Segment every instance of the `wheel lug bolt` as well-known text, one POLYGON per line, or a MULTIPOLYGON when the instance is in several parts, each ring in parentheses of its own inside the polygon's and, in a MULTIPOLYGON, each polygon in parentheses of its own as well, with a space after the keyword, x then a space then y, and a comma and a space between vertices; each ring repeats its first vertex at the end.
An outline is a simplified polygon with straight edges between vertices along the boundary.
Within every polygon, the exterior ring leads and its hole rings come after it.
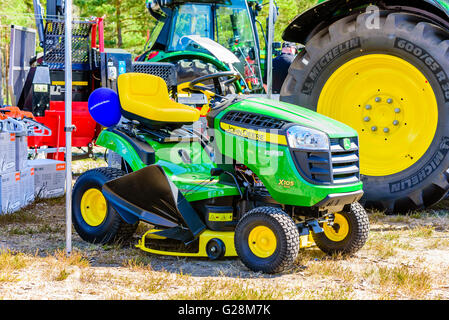
POLYGON ((375 100, 377 102, 381 102, 382 99, 380 97, 376 97, 375 100))
POLYGON ((393 121, 393 125, 397 126, 398 124, 399 126, 399 122, 400 121, 397 120, 393 121))
POLYGON ((364 120, 365 122, 369 122, 371 120, 370 117, 365 117, 364 120))
POLYGON ((367 110, 371 110, 372 108, 372 106, 370 105, 366 105, 365 108, 367 110))
POLYGON ((375 126, 374 126, 370 129, 374 132, 377 131, 377 127, 375 126))
POLYGON ((385 128, 383 129, 384 133, 388 133, 390 131, 389 128, 385 128))
POLYGON ((393 103, 393 99, 389 98, 387 101, 388 105, 389 104, 393 103))
POLYGON ((400 113, 401 111, 401 109, 400 108, 396 108, 394 111, 396 112, 394 113, 400 113))

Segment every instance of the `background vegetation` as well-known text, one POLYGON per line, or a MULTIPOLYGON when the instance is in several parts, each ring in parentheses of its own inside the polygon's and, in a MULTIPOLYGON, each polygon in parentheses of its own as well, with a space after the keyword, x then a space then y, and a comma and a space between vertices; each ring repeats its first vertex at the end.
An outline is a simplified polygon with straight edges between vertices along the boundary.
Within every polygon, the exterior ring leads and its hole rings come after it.
MULTIPOLYGON (((87 19, 91 17, 105 17, 105 42, 106 47, 113 47, 126 49, 136 54, 141 53, 145 44, 147 38, 155 23, 155 19, 150 15, 145 6, 145 0, 73 0, 74 6, 74 17, 80 19, 87 19)), ((33 2, 32 0, 0 0, 0 24, 2 27, 2 33, 7 34, 9 31, 9 26, 13 24, 35 28, 33 2)), ((279 8, 279 15, 275 29, 275 41, 281 41, 282 32, 291 20, 299 13, 315 4, 318 0, 277 0, 277 4, 279 8)), ((264 26, 268 15, 268 7, 266 4, 259 18, 264 26)), ((40 0, 45 9, 46 0, 40 0)), ((5 34, 2 38, 2 43, 5 36, 5 34)))
MULTIPOLYGON (((89 20, 95 17, 103 17, 105 21, 105 48, 122 48, 136 55, 141 54, 144 50, 147 40, 155 25, 156 21, 146 9, 145 0, 73 0, 74 7, 73 14, 75 20, 89 20)), ((9 42, 11 24, 36 29, 33 4, 33 0, 0 0, 0 65, 1 69, 0 76, 0 104, 9 103, 7 85, 8 80, 9 42)), ((275 0, 279 9, 279 14, 275 28, 275 41, 282 41, 282 32, 295 16, 314 5, 319 0, 275 0)), ((266 21, 268 14, 268 0, 264 0, 263 9, 258 18, 265 30, 266 21)), ((40 0, 43 8, 45 9, 47 0, 40 0)), ((37 52, 44 51, 38 45, 37 52)), ((264 41, 261 41, 261 46, 264 47, 264 41)))

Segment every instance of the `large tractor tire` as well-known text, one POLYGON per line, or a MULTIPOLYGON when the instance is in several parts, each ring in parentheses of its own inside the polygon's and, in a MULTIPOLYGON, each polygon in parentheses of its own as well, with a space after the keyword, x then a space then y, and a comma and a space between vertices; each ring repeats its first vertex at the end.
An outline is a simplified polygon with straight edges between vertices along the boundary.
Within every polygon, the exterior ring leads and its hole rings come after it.
MULTIPOLYGON (((184 59, 177 62, 177 66, 178 84, 192 81, 193 80, 202 76, 208 75, 223 71, 225 70, 220 70, 214 65, 210 63, 196 59, 191 60, 189 59, 184 59)), ((237 91, 234 86, 229 86, 225 88, 224 94, 233 94, 237 91)), ((202 84, 209 85, 214 85, 213 79, 205 82, 202 84)))
POLYGON ((365 194, 362 202, 366 206, 384 210, 388 213, 405 212, 430 206, 444 198, 449 189, 447 170, 449 166, 449 32, 420 16, 408 13, 381 11, 379 26, 373 26, 367 13, 352 15, 335 22, 311 37, 305 47, 292 64, 281 91, 281 100, 311 109, 347 124, 358 131, 360 142, 360 165, 365 194))
POLYGON ((210 63, 205 62, 198 59, 184 59, 178 61, 176 65, 177 72, 178 78, 178 84, 191 81, 202 76, 216 73, 218 70, 216 66, 210 63))
POLYGON ((125 175, 124 171, 114 168, 99 168, 87 171, 78 178, 73 188, 72 201, 72 218, 75 229, 81 238, 87 242, 104 244, 115 243, 124 243, 129 241, 137 229, 138 223, 133 224, 129 224, 124 221, 117 212, 107 201, 104 197, 101 191, 103 185, 107 182, 125 175))

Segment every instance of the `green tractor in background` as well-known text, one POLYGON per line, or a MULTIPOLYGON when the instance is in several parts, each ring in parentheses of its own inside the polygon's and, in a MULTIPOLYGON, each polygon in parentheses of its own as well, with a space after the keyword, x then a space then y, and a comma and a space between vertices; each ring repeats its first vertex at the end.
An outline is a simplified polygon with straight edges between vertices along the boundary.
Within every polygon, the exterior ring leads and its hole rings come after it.
MULTIPOLYGON (((261 52, 257 30, 257 22, 256 17, 262 8, 261 0, 201 0, 192 2, 183 0, 148 0, 147 7, 152 16, 156 19, 157 23, 146 46, 146 51, 135 60, 139 61, 168 62, 177 64, 178 83, 187 82, 201 76, 223 71, 230 71, 229 66, 221 61, 210 52, 186 37, 193 35, 211 39, 215 41, 235 54, 241 62, 233 66, 244 76, 248 91, 252 93, 260 93, 264 92, 262 79, 263 73, 260 60, 261 52)), ((260 29, 265 39, 265 35, 260 23, 260 29)))
MULTIPOLYGON (((449 2, 445 0, 326 0, 320 0, 316 6, 294 18, 283 34, 283 40, 305 45, 291 66, 281 92, 281 100, 313 110, 340 121, 356 129, 360 137, 361 173, 365 191, 362 204, 389 212, 402 212, 429 207, 444 198, 449 190, 449 127, 446 123, 449 116, 449 2)), ((172 62, 178 65, 178 82, 187 82, 199 76, 229 69, 227 65, 202 48, 182 40, 186 35, 194 34, 214 40, 235 53, 242 63, 237 68, 250 86, 249 93, 263 93, 263 57, 259 38, 267 39, 261 27, 263 37, 258 36, 256 18, 262 7, 261 2, 249 0, 199 0, 192 2, 181 0, 151 0, 146 3, 150 12, 158 21, 144 54, 138 57, 137 61, 172 62)))
POLYGON ((430 206, 444 198, 449 190, 449 155, 449 2, 445 0, 386 0, 382 1, 352 0, 321 1, 318 5, 296 17, 284 31, 282 39, 306 45, 292 64, 281 91, 281 100, 305 107, 340 121, 357 130, 360 138, 360 155, 361 171, 365 194, 363 201, 365 205, 390 212, 405 212, 430 206))

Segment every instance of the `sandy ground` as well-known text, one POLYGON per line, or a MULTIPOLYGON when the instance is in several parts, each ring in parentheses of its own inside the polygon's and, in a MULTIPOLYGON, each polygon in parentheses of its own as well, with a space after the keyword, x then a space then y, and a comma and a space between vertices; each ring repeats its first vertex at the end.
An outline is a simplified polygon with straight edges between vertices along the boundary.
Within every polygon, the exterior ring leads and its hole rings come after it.
MULTIPOLYGON (((371 229, 370 238, 364 248, 352 257, 327 257, 316 247, 301 250, 293 269, 279 275, 266 275, 249 271, 237 258, 214 261, 202 259, 168 257, 146 254, 133 246, 147 227, 141 223, 133 243, 126 245, 99 246, 86 243, 73 231, 73 254, 68 258, 64 253, 65 229, 65 198, 39 202, 13 215, 0 217, 0 299, 227 299, 449 299, 449 201, 445 201, 426 211, 413 213, 406 216, 386 216, 378 212, 370 212, 371 229)), ((94 167, 104 165, 103 159, 77 161, 74 165, 75 174, 94 167)))

